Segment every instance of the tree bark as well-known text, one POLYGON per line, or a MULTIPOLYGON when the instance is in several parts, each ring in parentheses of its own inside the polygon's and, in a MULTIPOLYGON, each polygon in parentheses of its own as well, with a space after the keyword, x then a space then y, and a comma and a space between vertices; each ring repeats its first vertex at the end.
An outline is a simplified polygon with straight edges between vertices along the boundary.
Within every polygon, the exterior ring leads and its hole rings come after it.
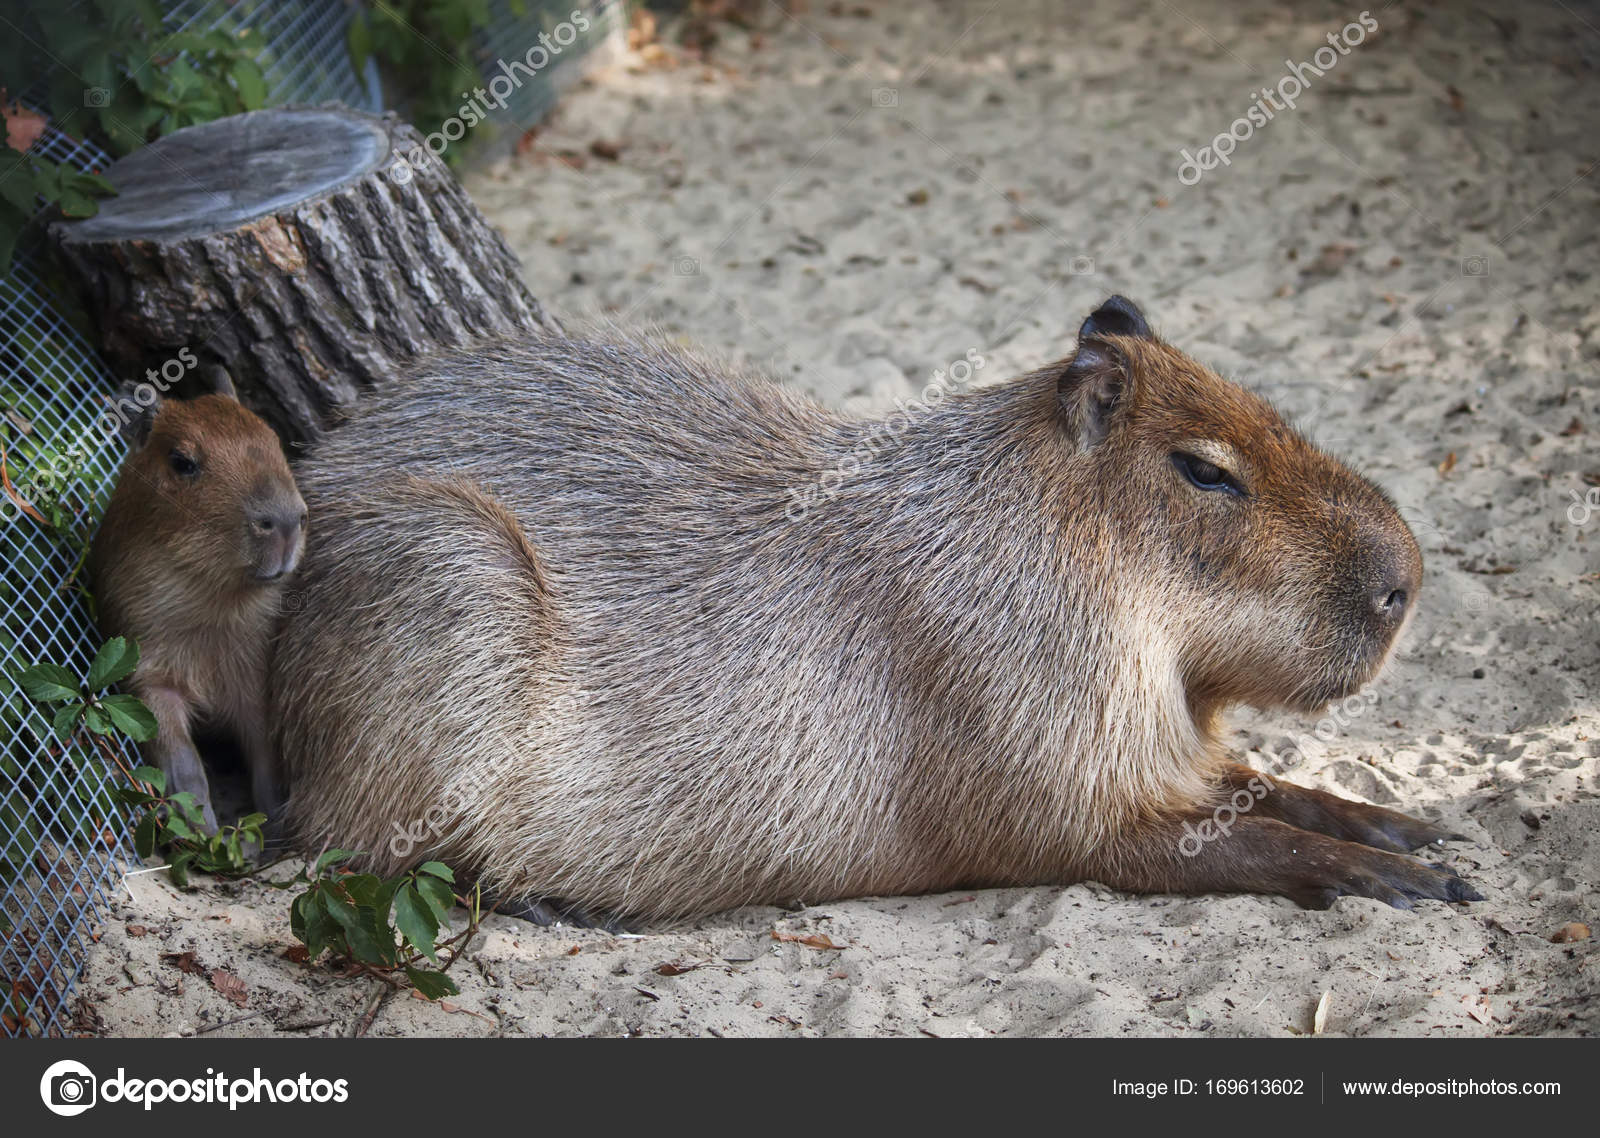
POLYGON ((364 391, 391 382, 414 355, 520 333, 562 331, 522 283, 519 264, 501 236, 486 222, 446 166, 423 146, 420 134, 391 115, 377 117, 337 107, 272 109, 239 115, 176 132, 115 163, 105 174, 118 190, 91 219, 56 222, 50 229, 61 261, 99 332, 104 353, 125 376, 181 395, 214 388, 216 367, 226 372, 242 399, 292 444, 310 442, 340 421, 364 391))

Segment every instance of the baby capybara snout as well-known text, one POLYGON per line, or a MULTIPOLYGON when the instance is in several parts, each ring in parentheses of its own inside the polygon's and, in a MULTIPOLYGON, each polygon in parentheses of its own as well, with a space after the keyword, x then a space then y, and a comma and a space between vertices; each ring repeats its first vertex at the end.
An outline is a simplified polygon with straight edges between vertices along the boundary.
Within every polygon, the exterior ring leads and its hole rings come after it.
POLYGON ((1121 358, 1129 384, 1117 397, 1127 404, 1106 437, 1111 485, 1141 484, 1154 503, 1151 519, 1136 525, 1129 559, 1155 556, 1175 598, 1167 613, 1189 643, 1187 686, 1206 698, 1312 711, 1354 692, 1376 676, 1414 607, 1423 572, 1420 547, 1384 491, 1300 435, 1261 397, 1221 378, 1139 326, 1121 327, 1103 343, 1121 358))
POLYGON ((264 478, 261 484, 244 503, 246 547, 250 552, 249 560, 256 580, 271 581, 294 572, 304 547, 304 534, 307 510, 292 481, 264 478))

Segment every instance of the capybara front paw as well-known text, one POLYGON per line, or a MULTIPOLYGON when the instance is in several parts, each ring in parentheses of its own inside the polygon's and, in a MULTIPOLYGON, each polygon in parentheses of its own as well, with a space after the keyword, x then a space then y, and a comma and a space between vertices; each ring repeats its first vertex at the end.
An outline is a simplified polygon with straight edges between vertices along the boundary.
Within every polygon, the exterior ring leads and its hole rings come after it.
POLYGON ((1449 829, 1391 810, 1362 804, 1350 804, 1361 808, 1343 813, 1344 833, 1337 835, 1373 848, 1399 853, 1440 845, 1445 842, 1469 840, 1464 836, 1449 829))
POLYGON ((1410 857, 1363 848, 1359 854, 1317 865, 1302 887, 1290 894, 1305 909, 1328 909, 1339 896, 1365 897, 1381 901, 1399 909, 1412 909, 1416 900, 1436 900, 1448 902, 1467 902, 1484 900, 1477 890, 1453 870, 1439 863, 1425 863, 1410 857))

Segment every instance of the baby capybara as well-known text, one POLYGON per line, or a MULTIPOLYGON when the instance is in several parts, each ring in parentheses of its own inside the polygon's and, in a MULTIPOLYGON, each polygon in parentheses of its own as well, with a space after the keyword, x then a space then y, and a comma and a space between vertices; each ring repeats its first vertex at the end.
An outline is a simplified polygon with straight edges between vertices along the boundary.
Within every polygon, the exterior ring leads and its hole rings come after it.
POLYGON ((324 442, 299 473, 319 525, 300 610, 289 618, 272 675, 280 751, 296 782, 289 812, 303 839, 363 850, 380 873, 429 855, 477 872, 495 893, 649 921, 742 905, 1090 879, 1134 891, 1279 893, 1324 908, 1342 893, 1408 906, 1414 899, 1472 900, 1478 895, 1454 873, 1404 854, 1449 835, 1404 815, 1266 778, 1229 760, 1219 739, 1223 712, 1236 702, 1314 712, 1374 678, 1414 605, 1422 568, 1417 542, 1381 490, 1295 433, 1268 405, 1157 338, 1132 303, 1113 297, 1083 322, 1073 355, 999 386, 956 395, 885 430, 661 345, 540 338, 424 361, 324 442), (811 508, 792 518, 790 491, 843 471, 811 508), (1237 818, 1224 836, 1211 822, 1231 802, 1237 818))
POLYGON ((234 736, 248 764, 255 807, 278 821, 282 806, 277 766, 265 716, 267 669, 283 586, 301 561, 308 515, 275 433, 229 393, 157 402, 134 422, 135 449, 125 462, 91 551, 89 562, 102 633, 136 640, 140 651, 139 666, 125 686, 151 709, 159 724, 159 736, 145 747, 146 759, 166 773, 169 792, 193 792, 211 831, 217 827, 206 773, 192 736, 196 726, 215 727, 234 736))

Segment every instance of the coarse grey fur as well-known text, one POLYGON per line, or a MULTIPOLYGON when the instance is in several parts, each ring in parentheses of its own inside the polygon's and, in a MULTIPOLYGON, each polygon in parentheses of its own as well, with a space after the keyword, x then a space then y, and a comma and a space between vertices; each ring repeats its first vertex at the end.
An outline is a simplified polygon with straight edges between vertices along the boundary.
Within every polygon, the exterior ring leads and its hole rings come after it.
POLYGON ((1260 402, 1137 330, 1010 383, 948 398, 886 431, 658 342, 530 338, 420 362, 405 380, 377 394, 297 469, 318 527, 274 661, 274 712, 301 840, 363 850, 380 873, 432 856, 475 872, 501 897, 553 897, 626 916, 660 920, 744 904, 1124 875, 1133 887, 1209 887, 1127 838, 1145 824, 1208 801, 1222 766, 1216 713, 1237 700, 1315 707, 1371 678, 1397 628, 1372 631, 1345 604, 1377 531, 1416 547, 1379 492, 1296 437, 1260 402), (1298 469, 1339 485, 1343 512, 1274 519, 1303 549, 1249 568, 1264 578, 1234 611, 1219 607, 1204 564, 1228 565, 1208 544, 1252 541, 1204 511, 1227 509, 1174 477, 1163 430, 1228 401, 1298 469), (1359 555, 1328 584, 1329 534, 1361 530, 1359 555), (789 493, 836 469, 850 472, 798 518, 789 493))

